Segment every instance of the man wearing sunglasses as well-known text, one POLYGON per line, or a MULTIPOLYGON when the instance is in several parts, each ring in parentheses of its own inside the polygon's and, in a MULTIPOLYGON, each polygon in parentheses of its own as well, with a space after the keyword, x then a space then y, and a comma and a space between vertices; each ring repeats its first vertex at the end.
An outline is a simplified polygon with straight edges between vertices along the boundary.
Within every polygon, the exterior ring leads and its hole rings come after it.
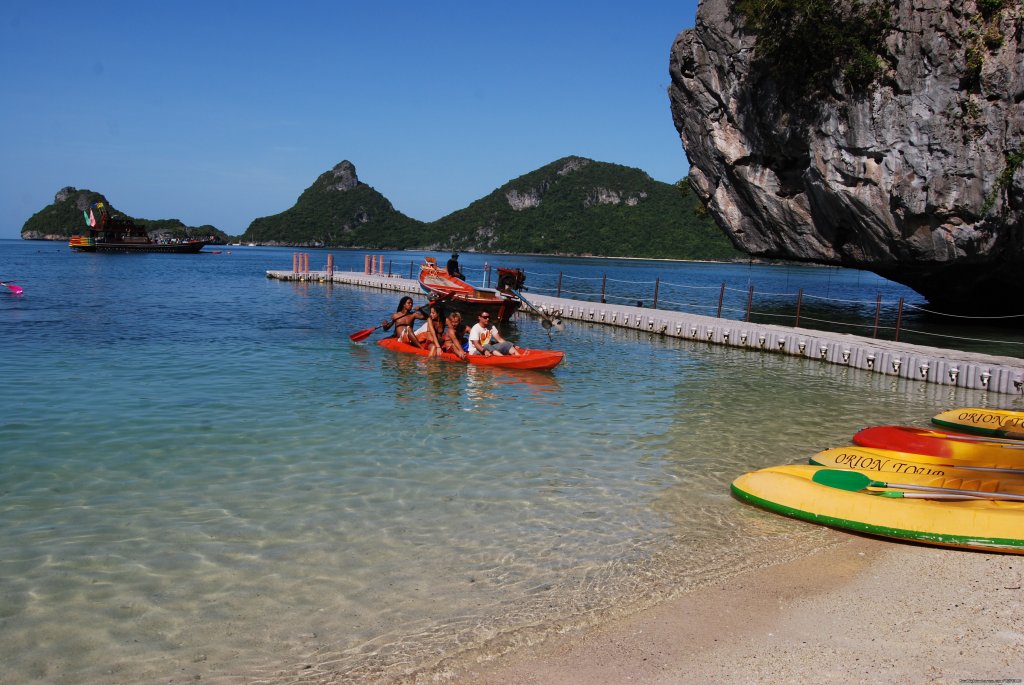
POLYGON ((487 311, 479 314, 477 323, 472 327, 469 337, 469 354, 474 355, 496 356, 509 355, 518 355, 519 351, 516 347, 501 337, 496 328, 490 324, 490 315, 487 311))

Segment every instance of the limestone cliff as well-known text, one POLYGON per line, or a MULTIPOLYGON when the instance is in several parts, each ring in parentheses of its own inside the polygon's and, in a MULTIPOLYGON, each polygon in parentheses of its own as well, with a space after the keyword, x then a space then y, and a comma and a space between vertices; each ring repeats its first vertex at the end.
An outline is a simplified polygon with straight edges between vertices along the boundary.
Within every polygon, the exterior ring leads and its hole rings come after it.
MULTIPOLYGON (((750 19, 757 1, 701 0, 694 28, 680 33, 672 49, 670 99, 674 119, 691 166, 691 185, 735 244, 748 253, 868 269, 919 291, 937 307, 970 312, 1021 314, 1022 275, 1024 271, 1024 25, 1021 3, 1007 0, 905 0, 875 5, 888 15, 877 45, 877 71, 867 82, 852 80, 837 58, 814 45, 817 36, 828 36, 828 26, 814 26, 800 37, 807 44, 781 46, 802 61, 824 60, 826 79, 794 88, 777 62, 767 63, 757 44, 779 39, 750 19)), ((771 6, 806 11, 816 0, 783 0, 771 6)), ((834 3, 845 12, 855 12, 865 4, 834 3)))

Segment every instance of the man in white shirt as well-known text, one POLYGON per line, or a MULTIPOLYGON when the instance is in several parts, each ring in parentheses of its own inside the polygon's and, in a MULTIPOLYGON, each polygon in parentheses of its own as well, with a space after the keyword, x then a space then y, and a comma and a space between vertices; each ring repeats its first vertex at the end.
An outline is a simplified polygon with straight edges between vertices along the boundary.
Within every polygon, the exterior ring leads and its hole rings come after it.
POLYGON ((513 345, 501 337, 496 328, 490 325, 490 315, 487 311, 478 315, 478 321, 472 328, 469 335, 469 354, 474 355, 496 356, 509 355, 519 355, 519 350, 513 345))

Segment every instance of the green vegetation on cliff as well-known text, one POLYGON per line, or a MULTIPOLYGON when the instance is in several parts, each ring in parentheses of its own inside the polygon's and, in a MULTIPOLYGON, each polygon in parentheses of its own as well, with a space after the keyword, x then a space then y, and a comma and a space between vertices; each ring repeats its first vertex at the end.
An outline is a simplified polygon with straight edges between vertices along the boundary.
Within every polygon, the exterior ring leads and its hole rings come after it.
POLYGON ((836 2, 832 0, 739 0, 736 6, 746 19, 747 27, 757 33, 754 66, 777 82, 782 93, 793 99, 805 98, 828 89, 832 80, 839 74, 855 90, 865 90, 880 75, 883 66, 884 38, 892 23, 888 4, 879 0, 836 2))

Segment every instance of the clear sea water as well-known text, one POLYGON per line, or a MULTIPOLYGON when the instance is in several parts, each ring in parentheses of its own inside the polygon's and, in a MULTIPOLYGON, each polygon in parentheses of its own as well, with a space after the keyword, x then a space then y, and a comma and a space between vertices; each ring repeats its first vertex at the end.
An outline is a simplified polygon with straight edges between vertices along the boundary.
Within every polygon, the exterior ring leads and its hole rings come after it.
MULTIPOLYGON (((371 343, 352 344, 347 334, 375 324, 395 306, 396 295, 358 288, 267 280, 265 270, 291 268, 292 249, 221 247, 221 255, 77 255, 58 243, 0 241, 0 277, 24 286, 22 297, 0 290, 0 625, 0 683, 354 683, 427 681, 556 632, 605 621, 742 570, 834 543, 841 534, 754 510, 729 498, 729 481, 745 471, 773 464, 803 462, 815 451, 844 444, 857 429, 873 423, 924 423, 941 409, 969 405, 1024 409, 1019 398, 899 381, 816 362, 575 323, 551 338, 533 318, 518 319, 505 333, 523 346, 563 348, 568 361, 550 373, 504 372, 397 356, 371 343)), ((564 269, 582 279, 655 280, 747 284, 751 266, 463 255, 471 275, 486 262, 524 266, 542 293, 546 276, 564 269)), ((873 301, 880 288, 895 294, 900 287, 857 271, 759 267, 771 287, 827 287, 842 298, 873 301)), ((338 268, 362 268, 363 253, 334 251, 338 268)), ((321 269, 326 253, 313 251, 310 266, 321 269)), ((396 265, 419 256, 394 252, 396 265)))

